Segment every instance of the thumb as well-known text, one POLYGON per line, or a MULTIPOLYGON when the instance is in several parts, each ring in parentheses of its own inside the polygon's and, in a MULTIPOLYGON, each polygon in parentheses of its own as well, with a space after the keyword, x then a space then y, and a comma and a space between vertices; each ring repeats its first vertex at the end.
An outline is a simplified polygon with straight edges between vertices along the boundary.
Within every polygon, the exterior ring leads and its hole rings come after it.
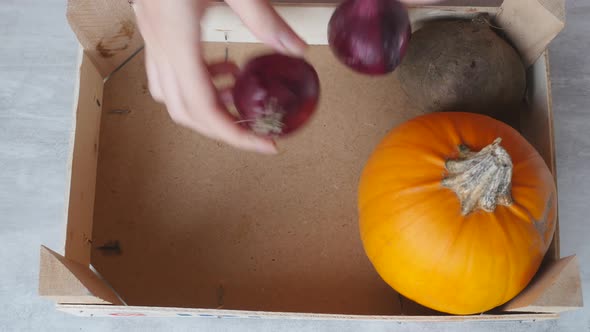
POLYGON ((277 13, 267 0, 225 0, 228 4, 240 17, 244 23, 254 34, 258 38, 264 43, 274 48, 280 52, 300 56, 304 53, 307 45, 289 26, 277 13))

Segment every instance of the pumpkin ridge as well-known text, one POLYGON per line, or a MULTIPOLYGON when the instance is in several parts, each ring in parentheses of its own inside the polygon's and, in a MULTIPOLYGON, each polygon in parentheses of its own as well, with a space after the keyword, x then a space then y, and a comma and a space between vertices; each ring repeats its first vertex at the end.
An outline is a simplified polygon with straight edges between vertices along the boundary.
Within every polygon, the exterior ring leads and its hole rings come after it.
POLYGON ((541 219, 537 220, 538 219, 533 219, 533 222, 540 234, 542 238, 548 227, 549 217, 549 216, 553 202, 554 198, 555 200, 554 193, 551 193, 549 197, 546 201, 545 209, 544 210, 542 214, 541 219), (538 227, 542 226, 542 228, 538 227), (540 224, 542 225, 537 225, 540 224))
MULTIPOLYGON (((460 218, 460 225, 458 225, 458 231, 453 239, 445 249, 443 254, 441 254, 435 261, 439 263, 433 268, 432 272, 436 275, 440 275, 440 267, 447 262, 441 258, 446 257, 448 257, 452 250, 456 245, 458 240, 462 235, 466 226, 466 225, 469 221, 465 218, 460 218)), ((443 252, 442 249, 441 252, 443 252)))
POLYGON ((406 141, 401 141, 388 143, 383 145, 379 148, 374 151, 384 152, 382 150, 397 150, 412 151, 416 151, 416 154, 422 154, 426 151, 428 155, 434 156, 444 161, 446 159, 447 155, 442 152, 436 151, 439 149, 434 148, 430 145, 426 144, 418 144, 410 140, 406 141))
POLYGON ((444 173, 444 160, 435 157, 430 158, 424 158, 423 161, 426 162, 431 162, 431 164, 425 165, 419 161, 415 161, 403 164, 396 162, 391 162, 387 164, 377 166, 375 165, 368 166, 365 170, 376 173, 390 173, 391 169, 393 168, 416 167, 417 169, 419 163, 421 168, 430 169, 434 167, 440 168, 440 172, 436 181, 440 183, 440 175, 444 173), (427 160, 430 159, 430 161, 427 160))
POLYGON ((521 159, 515 162, 513 170, 516 172, 516 171, 520 171, 521 167, 523 169, 529 169, 534 166, 534 163, 537 163, 539 160, 538 156, 533 155, 529 155, 529 156, 521 158, 521 159))
POLYGON ((508 248, 514 248, 514 241, 510 233, 506 228, 506 225, 498 218, 493 215, 489 215, 490 219, 494 219, 499 228, 502 232, 504 236, 505 244, 503 247, 507 261, 507 271, 506 276, 508 279, 508 281, 504 283, 504 290, 501 303, 496 304, 500 305, 510 299, 509 292, 509 285, 513 285, 512 268, 513 264, 514 264, 512 255, 508 248))
MULTIPOLYGON (((401 226, 397 227, 397 233, 394 233, 383 242, 387 245, 384 245, 380 251, 372 255, 373 259, 379 259, 382 253, 384 248, 386 248, 391 245, 396 237, 405 230, 419 222, 424 222, 425 218, 415 218, 410 221, 406 223, 401 226)), ((365 226, 365 234, 369 234, 375 231, 375 227, 378 227, 378 225, 373 225, 373 227, 365 226)), ((422 201, 415 204, 423 204, 428 205, 430 201, 422 201)), ((407 210, 407 207, 401 207, 397 210, 407 210)), ((396 210, 392 215, 398 214, 396 210)))
MULTIPOLYGON (((400 196, 408 195, 408 194, 422 191, 431 189, 432 190, 439 188, 439 179, 435 179, 437 180, 432 180, 432 184, 429 180, 428 183, 419 184, 400 190, 396 192, 394 198, 400 196)), ((365 209, 368 204, 372 203, 381 198, 385 196, 391 196, 391 192, 385 189, 384 191, 366 199, 364 202, 360 202, 358 209, 360 213, 365 209)), ((397 183, 397 180, 392 180, 387 182, 397 183)))
POLYGON ((512 213, 520 219, 526 224, 533 224, 533 226, 536 219, 533 215, 533 214, 528 208, 524 206, 517 200, 516 199, 512 206, 508 207, 510 208, 512 213))
POLYGON ((538 187, 533 184, 529 184, 524 182, 520 182, 516 180, 512 182, 513 186, 512 186, 513 188, 526 189, 536 190, 537 188, 538 187))

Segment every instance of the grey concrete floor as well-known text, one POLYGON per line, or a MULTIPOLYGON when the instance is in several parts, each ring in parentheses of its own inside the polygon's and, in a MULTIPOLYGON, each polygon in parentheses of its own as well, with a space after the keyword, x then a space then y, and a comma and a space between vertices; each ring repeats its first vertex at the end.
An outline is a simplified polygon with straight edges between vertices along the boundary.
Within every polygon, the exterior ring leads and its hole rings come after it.
MULTIPOLYGON (((590 312, 588 308, 565 314, 558 321, 540 322, 503 322, 435 324, 359 323, 312 321, 188 319, 108 319, 72 317, 54 310, 52 303, 37 296, 39 245, 44 244, 52 248, 62 248, 64 239, 64 218, 67 160, 70 133, 72 129, 71 116, 78 44, 65 21, 65 0, 0 0, 0 265, 0 331, 68 331, 199 330, 210 331, 302 331, 398 331, 590 331, 590 312)), ((586 302, 590 304, 590 223, 585 219, 590 213, 590 77, 590 0, 568 0, 568 27, 551 46, 551 52, 560 197, 561 237, 562 255, 578 254, 580 261, 586 302)))

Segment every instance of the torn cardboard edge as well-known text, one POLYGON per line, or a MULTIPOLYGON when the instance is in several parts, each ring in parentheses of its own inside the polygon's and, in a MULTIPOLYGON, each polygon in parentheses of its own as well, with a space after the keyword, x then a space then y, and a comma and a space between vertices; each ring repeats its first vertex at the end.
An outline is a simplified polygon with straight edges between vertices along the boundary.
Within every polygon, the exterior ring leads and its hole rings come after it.
MULTIPOLYGON (((469 6, 460 1, 461 6, 437 5, 409 7, 410 15, 415 30, 418 26, 416 22, 438 18, 441 12, 446 14, 454 12, 466 14, 470 13, 487 12, 497 17, 498 22, 519 51, 526 65, 532 65, 539 57, 555 37, 565 27, 565 0, 506 0, 498 7, 498 0, 479 1, 477 6, 469 6)), ((68 0, 67 17, 72 29, 102 76, 106 77, 136 53, 143 45, 143 40, 137 28, 135 15, 131 6, 124 1, 95 0, 68 0)), ((312 45, 327 45, 327 26, 333 12, 340 0, 308 1, 303 2, 283 1, 274 1, 276 10, 302 38, 312 45)), ((233 11, 223 3, 215 2, 202 20, 202 41, 219 42, 258 42, 233 11)))
POLYGON ((565 26, 565 2, 558 0, 554 1, 546 0, 505 0, 501 7, 496 19, 503 31, 519 52, 525 64, 528 66, 534 63, 547 48, 550 43, 561 31, 565 26))

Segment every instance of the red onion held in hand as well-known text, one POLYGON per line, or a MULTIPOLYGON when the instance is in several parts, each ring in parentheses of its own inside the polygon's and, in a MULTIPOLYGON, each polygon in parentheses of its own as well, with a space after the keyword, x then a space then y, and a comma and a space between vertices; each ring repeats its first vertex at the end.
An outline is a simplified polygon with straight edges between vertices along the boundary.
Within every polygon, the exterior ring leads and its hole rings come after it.
POLYGON ((329 44, 336 57, 343 63, 352 69, 358 72, 371 75, 380 75, 392 72, 400 63, 406 51, 411 34, 411 25, 406 7, 397 0, 346 0, 335 10, 329 22, 328 33, 329 44))
POLYGON ((293 132, 307 122, 315 110, 318 103, 320 92, 320 84, 318 76, 314 68, 305 60, 280 54, 269 54, 254 58, 246 64, 236 79, 233 91, 234 104, 241 117, 241 123, 260 135, 272 137, 283 136, 293 132))

